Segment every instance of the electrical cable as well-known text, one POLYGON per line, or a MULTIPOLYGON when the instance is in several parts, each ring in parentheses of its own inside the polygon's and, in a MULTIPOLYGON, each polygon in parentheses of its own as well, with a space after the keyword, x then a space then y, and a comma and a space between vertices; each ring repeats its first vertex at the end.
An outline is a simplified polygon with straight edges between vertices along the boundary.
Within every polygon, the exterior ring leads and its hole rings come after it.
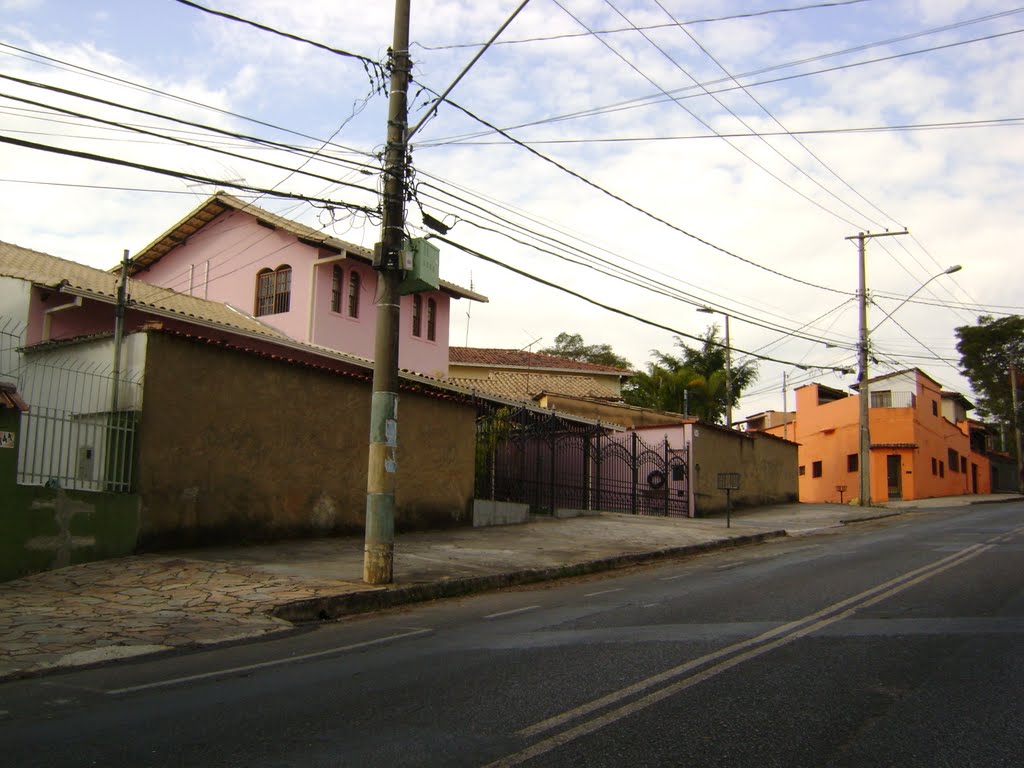
MULTIPOLYGON (((759 108, 812 158, 838 181, 886 219, 897 223, 900 229, 905 228, 901 223, 881 209, 857 190, 803 142, 791 133, 786 127, 762 102, 740 83, 722 63, 684 26, 679 26, 680 30, 734 83, 739 86, 745 95, 759 108)), ((883 226, 851 206, 803 171, 795 163, 791 163, 826 192, 857 213, 879 226, 883 226)), ((660 0, 654 0, 655 4, 671 19, 678 23, 676 19, 660 0)), ((754 130, 731 110, 728 110, 749 130, 754 130)), ((778 151, 772 144, 762 137, 761 140, 768 146, 778 151)), ((790 160, 779 152, 788 161, 790 160)), ((725 103, 719 102, 724 107, 725 103)), ((696 79, 692 78, 696 84, 696 79)))
MULTIPOLYGON (((507 264, 439 234, 433 234, 428 237, 443 242, 468 254, 487 262, 503 268, 538 283, 573 296, 600 308, 656 328, 667 331, 681 337, 709 344, 721 348, 726 348, 724 342, 711 341, 651 320, 638 316, 626 311, 601 302, 568 288, 507 264)), ((762 360, 790 365, 792 362, 750 352, 730 346, 732 351, 762 360)))
POLYGON ((446 99, 448 104, 462 112, 467 116, 499 133, 513 143, 546 162, 556 167, 585 184, 641 214, 666 226, 671 229, 704 245, 749 265, 783 278, 806 286, 843 295, 851 295, 851 292, 821 285, 792 276, 737 254, 696 235, 631 202, 531 147, 457 103, 446 99))
MULTIPOLYGON (((145 92, 258 125, 316 142, 323 141, 320 138, 249 116, 216 107, 185 97, 112 75, 6 43, 0 41, 0 48, 5 48, 27 54, 23 58, 36 64, 43 64, 57 69, 74 70, 82 73, 89 77, 120 84, 136 90, 145 92)), ((354 148, 333 144, 338 148, 357 155, 374 158, 374 155, 354 148)))
MULTIPOLYGON (((731 141, 723 139, 727 145, 776 181, 815 206, 856 228, 863 229, 867 228, 832 211, 779 176, 731 141)), ((596 39, 635 72, 666 96, 670 96, 668 92, 603 38, 595 35, 596 39)), ((655 43, 645 32, 640 31, 641 35, 657 50, 667 58, 699 87, 699 83, 662 48, 655 43)), ((691 117, 713 133, 718 134, 714 127, 687 107, 679 100, 671 99, 671 103, 685 111, 691 117)), ((577 16, 569 11, 559 0, 551 0, 555 5, 589 31, 589 27, 577 16)), ((707 89, 704 89, 705 94, 710 96, 746 127, 745 122, 707 89)), ((765 138, 761 140, 802 174, 811 177, 769 143, 765 138)), ((608 0, 604 1, 625 19, 630 20, 608 0)))
MULTIPOLYGON (((1024 6, 1014 9, 898 37, 784 63, 774 65, 733 75, 735 79, 746 78, 833 58, 936 34, 1024 12, 1024 6)), ((540 119, 506 127, 506 131, 571 120, 657 105, 667 100, 662 94, 649 94, 606 105, 540 119)), ((815 75, 913 55, 917 55, 953 46, 985 41, 993 38, 1016 33, 1024 30, 1016 30, 1012 32, 970 39, 945 46, 919 49, 901 54, 803 73, 788 77, 745 84, 745 88, 815 75)), ((495 131, 485 131, 434 140, 433 145, 456 142, 465 138, 475 138, 488 135, 495 131)), ((697 86, 688 86, 669 91, 671 99, 677 99, 682 94, 695 90, 697 86)), ((700 83, 702 88, 730 82, 730 78, 723 77, 700 83)), ((711 92, 720 93, 738 89, 731 87, 711 92)), ((702 94, 692 94, 684 98, 692 98, 702 94)))
MULTIPOLYGON (((836 1, 793 7, 749 12, 711 18, 696 19, 677 23, 681 25, 700 24, 734 20, 777 14, 858 4, 868 0, 836 0, 836 1)), ((498 41, 496 45, 508 45, 549 41, 590 36, 590 33, 568 33, 555 35, 514 40, 498 41)), ((418 43, 413 43, 424 50, 436 51, 478 47, 485 44, 481 43, 470 43, 435 46, 429 46, 418 43)), ((606 35, 624 32, 632 32, 633 28, 622 28, 618 29, 598 30, 592 34, 606 35)), ((657 24, 645 26, 641 28, 647 30, 670 28, 677 24, 657 24)))
POLYGON ((135 169, 186 180, 258 193, 270 194, 276 197, 312 202, 319 202, 328 205, 364 213, 370 216, 377 216, 379 211, 361 205, 291 193, 275 191, 235 181, 222 180, 194 173, 178 171, 96 154, 36 143, 4 136, 0 136, 0 143, 4 143, 45 152, 135 169))
POLYGON ((176 2, 208 14, 253 27, 262 31, 283 37, 290 40, 303 43, 339 56, 354 59, 362 63, 372 83, 378 83, 383 85, 386 76, 383 68, 380 63, 362 55, 356 54, 321 43, 238 16, 225 12, 205 7, 189 0, 175 0, 176 2))

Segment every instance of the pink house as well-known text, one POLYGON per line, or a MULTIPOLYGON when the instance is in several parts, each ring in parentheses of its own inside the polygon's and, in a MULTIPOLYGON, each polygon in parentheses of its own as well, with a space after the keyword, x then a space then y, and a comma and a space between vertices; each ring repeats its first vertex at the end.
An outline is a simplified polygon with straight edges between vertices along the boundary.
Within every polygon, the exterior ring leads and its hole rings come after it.
MULTIPOLYGON (((129 274, 137 280, 228 305, 287 335, 291 339, 370 359, 373 355, 376 318, 374 302, 377 280, 371 251, 246 203, 224 193, 216 193, 133 257, 129 274)), ((401 305, 399 367, 436 377, 448 376, 450 301, 455 298, 487 302, 484 296, 441 280, 438 290, 402 296, 401 305)))

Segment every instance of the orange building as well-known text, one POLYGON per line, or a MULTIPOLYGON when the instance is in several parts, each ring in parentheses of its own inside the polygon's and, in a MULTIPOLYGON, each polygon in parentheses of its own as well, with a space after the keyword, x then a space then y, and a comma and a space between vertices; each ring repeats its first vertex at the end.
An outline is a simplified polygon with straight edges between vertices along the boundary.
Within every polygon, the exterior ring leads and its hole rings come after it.
MULTIPOLYGON (((943 392, 939 383, 917 368, 869 379, 870 479, 871 501, 925 498, 991 492, 991 475, 988 458, 972 449, 967 411, 974 406, 959 393, 943 392)), ((817 383, 796 389, 796 420, 789 424, 764 430, 781 436, 784 427, 798 444, 798 483, 801 502, 849 501, 859 492, 859 397, 817 383)))

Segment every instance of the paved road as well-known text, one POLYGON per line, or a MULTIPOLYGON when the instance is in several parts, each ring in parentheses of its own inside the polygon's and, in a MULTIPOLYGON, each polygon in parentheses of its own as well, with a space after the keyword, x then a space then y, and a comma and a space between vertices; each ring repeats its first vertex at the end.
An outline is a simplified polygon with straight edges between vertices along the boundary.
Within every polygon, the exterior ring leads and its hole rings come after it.
POLYGON ((413 607, 312 629, 298 636, 0 685, 0 736, 5 764, 21 766, 668 766, 1017 766, 1024 751, 1024 727, 1020 715, 1024 685, 1024 504, 1005 504, 908 514, 900 518, 594 578, 413 607))

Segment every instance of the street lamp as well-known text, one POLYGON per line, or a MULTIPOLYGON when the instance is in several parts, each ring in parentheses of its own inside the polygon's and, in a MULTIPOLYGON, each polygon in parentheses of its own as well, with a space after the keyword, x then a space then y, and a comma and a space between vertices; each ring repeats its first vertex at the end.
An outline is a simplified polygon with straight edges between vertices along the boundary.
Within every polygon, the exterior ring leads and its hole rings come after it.
POLYGON ((731 364, 730 329, 729 321, 730 317, 727 313, 714 309, 709 306, 697 307, 698 312, 713 314, 723 314, 725 321, 724 325, 725 331, 726 373, 726 424, 730 429, 732 425, 732 407, 731 400, 732 388, 731 381, 732 377, 731 364))
POLYGON ((921 284, 915 291, 905 298, 892 310, 885 315, 870 331, 871 334, 876 330, 897 311, 908 302, 930 283, 940 277, 954 273, 963 269, 962 265, 957 264, 949 267, 944 271, 933 276, 921 284))
POLYGON ((954 265, 926 280, 889 312, 869 331, 867 327, 867 295, 864 262, 864 240, 872 235, 861 234, 858 238, 860 242, 860 336, 859 352, 860 359, 858 379, 860 444, 858 461, 860 480, 859 505, 870 506, 870 392, 868 382, 868 358, 869 334, 875 331, 898 310, 931 282, 945 275, 952 274, 962 269, 962 265, 954 265))

